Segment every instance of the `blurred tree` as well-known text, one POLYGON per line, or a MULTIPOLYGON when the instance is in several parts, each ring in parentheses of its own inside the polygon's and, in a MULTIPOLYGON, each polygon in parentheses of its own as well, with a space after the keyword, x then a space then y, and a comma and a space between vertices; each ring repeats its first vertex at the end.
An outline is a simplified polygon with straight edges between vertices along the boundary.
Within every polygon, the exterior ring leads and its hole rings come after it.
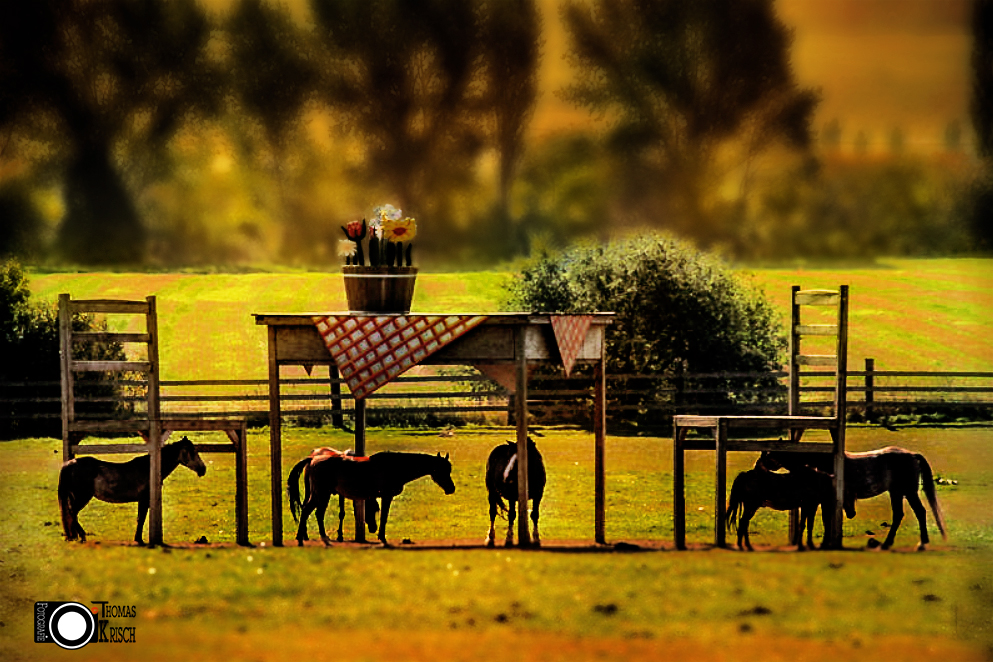
POLYGON ((944 133, 944 147, 947 152, 954 153, 960 152, 962 147, 962 126, 960 121, 956 119, 949 122, 946 126, 944 133))
POLYGON ((978 247, 984 250, 993 250, 993 0, 974 0, 971 21, 973 47, 971 59, 972 85, 972 97, 970 107, 973 126, 976 136, 976 149, 984 164, 985 173, 976 180, 973 187, 973 202, 971 215, 972 229, 978 247))
POLYGON ((823 149, 831 151, 837 151, 840 147, 841 142, 842 130, 839 120, 836 117, 824 125, 821 134, 821 145, 823 149))
POLYGON ((161 149, 183 121, 195 113, 214 110, 223 95, 222 72, 208 49, 213 29, 205 9, 194 0, 34 0, 0 3, 0 134, 3 138, 3 157, 27 156, 39 156, 37 147, 32 155, 30 144, 44 143, 43 156, 51 156, 63 163, 66 213, 58 233, 58 247, 65 258, 84 263, 138 262, 144 255, 146 232, 118 162, 130 144, 140 144, 142 153, 161 149))
POLYGON ((635 199, 648 196, 656 207, 654 220, 708 243, 718 240, 707 198, 719 187, 726 173, 719 171, 718 158, 732 146, 738 154, 736 168, 745 170, 741 180, 747 183, 749 163, 759 154, 778 144, 805 151, 810 145, 809 123, 818 99, 812 91, 797 88, 789 62, 790 32, 775 15, 773 0, 595 0, 589 3, 566 2, 563 13, 572 39, 572 55, 579 80, 564 91, 566 98, 610 120, 610 143, 629 166, 624 181, 635 199))
POLYGON ((537 63, 538 16, 532 0, 477 2, 470 0, 311 0, 311 7, 326 59, 322 95, 343 131, 358 138, 365 152, 365 177, 391 193, 391 202, 419 217, 418 244, 426 251, 449 249, 466 215, 458 196, 474 184, 478 157, 491 140, 500 154, 500 190, 508 189, 514 167, 520 157, 523 135, 534 101, 534 69, 537 63))
POLYGON ((342 130, 358 138, 365 152, 366 176, 391 192, 391 203, 420 217, 419 246, 443 246, 447 228, 438 226, 445 214, 440 204, 427 215, 428 193, 449 190, 467 178, 485 141, 481 126, 481 90, 473 84, 479 71, 481 22, 473 3, 466 0, 430 0, 422 2, 395 0, 311 0, 311 8, 327 58, 323 94, 342 130))
POLYGON ((332 233, 328 223, 316 223, 313 215, 302 213, 296 201, 300 194, 300 164, 313 154, 314 144, 305 136, 308 111, 314 109, 322 78, 314 32, 293 18, 285 4, 263 0, 240 0, 233 8, 226 24, 233 62, 232 77, 237 107, 230 126, 244 166, 260 168, 273 185, 272 205, 265 211, 283 230, 278 252, 283 259, 292 262, 308 261, 327 253, 328 243, 341 237, 337 232, 332 233))
POLYGON ((533 115, 537 93, 537 77, 542 23, 534 0, 490 0, 485 6, 482 36, 482 47, 485 55, 488 99, 486 104, 492 108, 493 142, 499 156, 496 235, 504 238, 505 257, 509 257, 519 246, 512 240, 516 233, 510 207, 510 193, 516 170, 523 156, 526 130, 533 115))

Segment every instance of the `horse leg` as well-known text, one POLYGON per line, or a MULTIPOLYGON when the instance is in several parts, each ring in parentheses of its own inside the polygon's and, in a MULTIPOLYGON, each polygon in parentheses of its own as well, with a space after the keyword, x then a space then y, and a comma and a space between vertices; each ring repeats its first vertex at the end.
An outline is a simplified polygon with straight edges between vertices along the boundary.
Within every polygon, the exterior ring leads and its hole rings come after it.
POLYGON ((386 530, 388 517, 392 496, 383 495, 382 500, 378 538, 386 548, 390 546, 386 537, 386 530))
POLYGON ((338 521, 339 519, 336 541, 339 542, 343 542, 343 524, 345 517, 345 497, 339 494, 339 514, 338 521))
POLYGON ((485 545, 491 548, 495 546, 495 518, 496 520, 498 505, 492 492, 489 496, 489 519, 490 521, 489 530, 485 540, 485 545))
POLYGON ((920 531, 920 542, 918 546, 918 551, 925 551, 926 545, 930 543, 926 520, 926 510, 915 487, 915 489, 907 494, 907 500, 918 520, 920 531))
POLYGON ((754 551, 750 542, 749 531, 749 527, 750 521, 757 511, 759 506, 750 504, 745 504, 743 508, 741 517, 738 526, 738 548, 742 550, 742 541, 744 541, 745 548, 749 551, 754 551))
POLYGON ((71 536, 66 540, 74 540, 78 537, 81 542, 86 542, 86 532, 82 527, 79 521, 78 516, 79 512, 88 504, 91 499, 90 495, 79 500, 74 493, 69 499, 69 504, 70 532, 71 536))
POLYGON ((892 520, 891 527, 887 536, 881 547, 884 550, 889 549, 892 545, 895 539, 896 534, 904 515, 903 500, 903 495, 895 490, 890 490, 890 494, 892 510, 892 520))
POLYGON ((138 504, 137 523, 134 541, 139 545, 144 546, 145 544, 142 538, 143 530, 149 507, 149 498, 147 493, 143 495, 139 495, 138 504))
POLYGON ((317 521, 320 537, 326 546, 331 546, 332 542, 326 533, 325 524, 325 519, 326 511, 329 505, 331 495, 329 491, 328 493, 321 493, 317 498, 317 504, 316 511, 317 521))
POLYGON ((300 519, 296 538, 298 542, 298 546, 303 546, 304 541, 308 540, 307 525, 307 521, 310 515, 315 510, 315 502, 314 493, 312 490, 305 500, 301 508, 300 519))
POLYGON ((508 525, 507 534, 505 540, 505 547, 513 547, 513 535, 517 514, 517 503, 515 501, 508 504, 508 525))
POLYGON ((539 494, 534 496, 532 506, 531 517, 533 524, 533 532, 532 545, 540 548, 541 544, 538 525, 539 519, 540 502, 543 495, 539 494))

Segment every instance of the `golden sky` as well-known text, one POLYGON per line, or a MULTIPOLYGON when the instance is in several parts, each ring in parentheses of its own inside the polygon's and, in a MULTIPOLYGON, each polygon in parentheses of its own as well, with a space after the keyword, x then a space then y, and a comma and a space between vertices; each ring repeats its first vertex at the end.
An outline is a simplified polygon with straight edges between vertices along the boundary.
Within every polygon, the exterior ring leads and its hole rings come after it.
MULTIPOLYGON (((795 30, 793 66, 801 86, 819 88, 822 98, 813 127, 820 130, 826 122, 837 119, 843 130, 842 141, 851 143, 859 130, 867 133, 873 146, 883 150, 894 127, 906 133, 908 150, 925 152, 941 148, 945 129, 952 120, 960 122, 965 134, 969 134, 968 102, 970 38, 968 28, 969 0, 776 0, 777 9, 784 21, 795 30)), ((567 37, 558 19, 558 0, 540 0, 545 23, 545 39, 541 78, 541 95, 534 119, 535 136, 585 125, 586 117, 557 98, 554 92, 570 80, 570 71, 563 59, 568 47, 567 37)), ((297 17, 306 17, 307 0, 284 0, 297 17)), ((208 4, 217 8, 229 6, 233 0, 208 0, 208 4)))

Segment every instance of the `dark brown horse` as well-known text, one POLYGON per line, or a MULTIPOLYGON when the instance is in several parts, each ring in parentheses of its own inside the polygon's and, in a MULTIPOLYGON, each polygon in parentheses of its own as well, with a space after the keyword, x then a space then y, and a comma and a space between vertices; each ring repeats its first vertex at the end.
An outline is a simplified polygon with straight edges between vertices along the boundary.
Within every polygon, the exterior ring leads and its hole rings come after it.
MULTIPOLYGON (((309 464, 318 458, 324 457, 347 456, 356 457, 353 450, 343 452, 327 447, 313 449, 310 455, 299 462, 292 468, 287 481, 287 491, 293 517, 295 521, 299 521, 301 512, 299 486, 299 478, 309 464)), ((377 532, 376 516, 379 511, 378 502, 374 499, 364 502, 365 510, 365 521, 370 533, 377 532)), ((345 516, 345 499, 344 495, 339 495, 339 511, 337 537, 338 542, 343 542, 343 524, 345 516)), ((324 525, 324 518, 328 503, 326 502, 317 506, 316 516, 320 533, 323 541, 327 537, 324 525)), ((305 486, 304 503, 310 499, 310 481, 305 486)), ((306 525, 304 524, 303 540, 308 540, 306 525)))
MULTIPOLYGON (((93 497, 109 503, 138 502, 137 524, 134 539, 136 543, 143 545, 142 533, 149 506, 149 488, 150 460, 147 454, 122 463, 105 461, 89 456, 75 458, 64 463, 60 471, 58 486, 58 496, 64 533, 67 542, 79 538, 82 542, 86 542, 86 533, 79 523, 78 514, 93 497)), ((162 478, 166 478, 181 464, 202 477, 206 472, 206 466, 200 458, 194 445, 186 436, 179 441, 164 445, 161 450, 162 478)))
MULTIPOLYGON (((300 507, 299 502, 299 489, 295 493, 295 499, 298 506, 294 506, 294 494, 290 496, 292 508, 301 507, 300 525, 297 533, 298 546, 306 539, 306 520, 316 508, 326 509, 330 496, 336 493, 349 499, 369 501, 379 498, 382 502, 378 539, 387 547, 386 528, 392 499, 401 493, 406 484, 421 477, 428 476, 449 495, 456 491, 451 476, 452 466, 447 455, 403 452, 380 452, 366 458, 343 455, 334 456, 328 455, 315 458, 305 465, 304 478, 308 483, 309 495, 300 507)), ((326 545, 332 544, 325 534, 321 537, 326 545)))
POLYGON ((817 509, 821 507, 826 532, 828 528, 834 501, 832 477, 819 471, 804 467, 787 474, 778 474, 759 468, 739 473, 732 484, 726 515, 727 530, 737 529, 737 547, 743 549, 742 542, 749 551, 753 550, 749 537, 749 522, 760 507, 767 507, 777 510, 801 509, 801 525, 797 544, 800 551, 804 549, 802 531, 806 527, 808 548, 813 549, 812 531, 817 509))
MULTIPOLYGON (((485 482, 488 494, 490 526, 485 542, 488 547, 495 546, 495 520, 498 509, 508 514, 508 528, 505 542, 506 546, 512 546, 515 521, 517 516, 518 488, 517 445, 513 440, 494 448, 488 457, 485 474, 485 482), (510 508, 504 502, 504 498, 509 502, 510 508)), ((528 451, 527 465, 528 471, 528 496, 532 500, 531 517, 533 524, 532 545, 540 546, 539 528, 540 506, 546 482, 546 472, 542 457, 533 440, 529 437, 527 441, 528 451)))
MULTIPOLYGON (((904 514, 903 499, 907 500, 918 520, 920 532, 919 550, 923 551, 930 542, 926 522, 926 510, 919 496, 919 490, 922 486, 943 538, 947 539, 943 516, 936 495, 931 467, 923 455, 897 447, 888 447, 872 451, 857 453, 846 453, 844 468, 844 509, 849 520, 856 515, 855 503, 857 499, 871 498, 888 491, 892 509, 892 523, 882 548, 887 549, 892 546, 904 514)), ((808 466, 824 471, 833 470, 833 460, 830 455, 817 453, 787 452, 765 451, 758 460, 771 469, 783 467, 791 471, 798 467, 808 466)))

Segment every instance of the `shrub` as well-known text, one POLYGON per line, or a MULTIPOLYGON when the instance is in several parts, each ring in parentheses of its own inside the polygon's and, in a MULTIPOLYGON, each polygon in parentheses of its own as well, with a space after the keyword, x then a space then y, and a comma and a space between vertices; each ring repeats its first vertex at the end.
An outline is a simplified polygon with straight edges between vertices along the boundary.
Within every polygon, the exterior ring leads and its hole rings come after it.
MULTIPOLYGON (((0 439, 6 439, 42 436, 61 438, 61 399, 58 319, 57 308, 32 305, 24 271, 15 260, 0 264, 0 356, 4 357, 0 364, 0 439)), ((75 392, 79 398, 101 398, 111 401, 81 404, 77 409, 79 413, 100 416, 119 414, 122 408, 123 386, 108 382, 104 374, 92 373, 78 380, 75 392)), ((92 344, 86 349, 78 348, 74 358, 88 360, 117 360, 125 358, 122 346, 117 343, 92 344)), ((72 324, 75 331, 106 331, 106 324, 97 322, 91 316, 73 316, 72 324)))
POLYGON ((781 395, 755 395, 757 389, 776 391, 780 388, 773 372, 780 370, 786 339, 775 311, 759 291, 745 284, 721 261, 666 236, 648 235, 597 246, 578 247, 557 255, 542 255, 525 264, 509 285, 509 307, 537 312, 568 312, 613 311, 617 316, 608 330, 606 348, 610 375, 651 374, 653 379, 614 383, 616 399, 632 422, 653 420, 649 406, 662 403, 692 405, 752 402, 781 395), (691 401, 678 401, 677 385, 686 370, 696 373, 757 372, 765 375, 747 380, 728 378, 718 385, 711 381, 707 390, 719 391, 691 401))

